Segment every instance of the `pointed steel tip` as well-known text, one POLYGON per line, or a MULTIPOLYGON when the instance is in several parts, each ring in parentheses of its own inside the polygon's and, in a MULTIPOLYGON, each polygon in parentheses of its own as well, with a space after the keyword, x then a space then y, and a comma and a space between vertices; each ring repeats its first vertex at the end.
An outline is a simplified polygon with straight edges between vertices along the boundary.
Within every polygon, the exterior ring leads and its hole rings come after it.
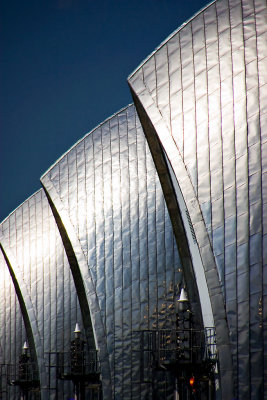
POLYGON ((184 288, 182 288, 181 291, 180 296, 178 301, 181 302, 187 302, 188 300, 187 294, 184 288))
POLYGON ((79 327, 79 325, 80 324, 76 323, 74 333, 80 333, 81 331, 79 327))
POLYGON ((29 347, 27 341, 25 341, 23 346, 23 350, 27 350, 29 347))

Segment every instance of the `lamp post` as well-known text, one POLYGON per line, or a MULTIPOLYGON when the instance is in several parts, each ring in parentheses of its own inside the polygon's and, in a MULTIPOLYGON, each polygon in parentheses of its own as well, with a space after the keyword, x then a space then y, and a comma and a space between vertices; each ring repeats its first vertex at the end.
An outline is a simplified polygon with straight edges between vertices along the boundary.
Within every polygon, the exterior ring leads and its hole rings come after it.
POLYGON ((74 396, 75 400, 83 400, 85 397, 84 374, 85 374, 84 367, 85 369, 85 359, 84 348, 85 342, 81 338, 81 331, 77 322, 74 330, 75 336, 74 340, 71 341, 70 352, 71 370, 71 374, 74 385, 74 396))
POLYGON ((100 384, 100 375, 99 366, 97 358, 97 350, 93 349, 88 349, 85 342, 82 337, 82 333, 79 327, 78 323, 76 323, 74 333, 75 337, 70 343, 70 347, 68 352, 61 352, 57 353, 57 375, 58 379, 72 381, 74 388, 74 400, 84 400, 87 395, 88 391, 95 393, 95 389, 99 394, 100 384))
MULTIPOLYGON (((208 389, 207 384, 212 385, 214 378, 214 366, 216 362, 216 356, 214 352, 215 340, 215 332, 214 328, 203 327, 199 322, 197 318, 194 321, 194 315, 191 310, 191 306, 184 285, 175 301, 175 326, 170 329, 148 330, 141 331, 141 341, 140 345, 141 355, 141 367, 144 372, 152 370, 152 385, 154 381, 154 375, 153 371, 163 371, 167 373, 171 373, 175 381, 174 394, 174 400, 193 400, 202 398, 212 400, 213 396, 212 390, 208 389), (147 352, 146 359, 143 355, 147 352)), ((146 381, 144 374, 142 381, 146 381)))
POLYGON ((190 309, 190 305, 187 294, 185 288, 182 288, 178 299, 176 303, 176 342, 177 350, 176 357, 178 364, 178 368, 176 373, 175 384, 175 399, 180 399, 187 398, 187 387, 182 383, 187 381, 187 375, 189 366, 192 362, 192 313, 190 309))
POLYGON ((187 294, 184 288, 182 288, 179 298, 176 304, 176 327, 178 335, 177 336, 177 343, 178 355, 179 359, 185 357, 185 359, 190 357, 190 353, 192 321, 192 313, 190 309, 190 305, 187 294), (187 354, 186 352, 187 349, 187 354))
POLYGON ((38 390, 40 387, 40 383, 38 377, 34 375, 33 365, 30 357, 28 353, 29 347, 27 342, 25 340, 22 350, 22 352, 19 358, 18 365, 18 371, 16 367, 15 370, 11 368, 8 374, 8 379, 7 381, 10 386, 18 386, 20 389, 20 400, 28 400, 28 395, 30 391, 34 389, 38 390), (13 374, 12 371, 14 371, 14 379, 12 379, 13 374))
POLYGON ((30 357, 28 355, 28 350, 29 348, 27 342, 25 341, 23 346, 22 353, 19 359, 19 369, 18 374, 20 386, 20 393, 21 391, 20 399, 23 400, 27 400, 28 398, 28 386, 30 378, 29 375, 29 361, 30 357))

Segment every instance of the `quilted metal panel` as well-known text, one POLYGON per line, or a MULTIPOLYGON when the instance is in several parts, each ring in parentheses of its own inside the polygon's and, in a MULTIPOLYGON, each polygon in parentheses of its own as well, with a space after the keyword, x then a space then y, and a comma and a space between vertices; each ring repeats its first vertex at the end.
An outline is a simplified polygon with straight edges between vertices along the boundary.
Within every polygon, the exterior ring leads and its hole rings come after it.
MULTIPOLYGON (((40 381, 42 398, 54 398, 56 389, 47 391, 48 379, 48 352, 67 351, 71 340, 76 321, 82 326, 81 314, 69 265, 57 227, 46 197, 44 191, 40 190, 27 200, 10 215, 1 225, 1 243, 8 258, 15 275, 22 294, 32 327, 35 343, 40 372, 40 381), (42 365, 44 361, 46 365, 44 371, 42 365)), ((7 331, 11 329, 10 340, 11 345, 18 335, 18 344, 27 339, 24 331, 17 334, 14 328, 16 321, 16 317, 9 320, 6 314, 4 327, 7 331)), ((61 386, 58 393, 63 396, 69 394, 71 389, 68 383, 61 386)), ((18 351, 10 361, 14 364, 18 362, 18 351)), ((55 368, 50 371, 52 373, 51 380, 55 382, 55 368)), ((5 269, 5 266, 1 257, 1 269, 5 269)), ((6 273, 4 285, 8 284, 8 278, 6 273)), ((17 305, 14 309, 18 309, 19 316, 19 308, 17 305)))
MULTIPOLYGON (((259 278, 257 289, 253 275, 257 270, 264 279, 263 231, 266 220, 263 215, 264 204, 267 200, 265 172, 265 156, 267 101, 266 88, 267 72, 266 67, 267 45, 267 10, 265 1, 241 0, 218 0, 210 5, 177 31, 129 77, 129 83, 137 99, 146 111, 166 152, 184 196, 194 226, 204 266, 210 264, 207 236, 211 242, 224 300, 229 329, 233 358, 236 395, 242 398, 255 398, 255 393, 266 396, 267 390, 263 361, 264 346, 263 341, 263 326, 259 321, 259 308, 266 293, 259 278), (159 75, 152 70, 157 67, 156 58, 166 55, 166 68, 161 61, 159 75), (190 202, 193 196, 192 188, 199 207, 197 214, 190 202), (255 373, 253 365, 256 359, 261 367, 255 373), (147 76, 141 72, 145 69, 152 71, 147 76), (247 340, 249 327, 253 325, 253 330, 247 340), (182 156, 184 168, 178 160, 182 156), (155 95, 151 98, 146 88, 155 95), (204 225, 198 221, 203 217, 204 225)), ((217 334, 222 327, 211 295, 217 334)), ((218 285, 214 280, 208 282, 210 291, 218 285)))
MULTIPOLYGON (((0 345, 0 364, 12 364, 21 354, 24 341, 26 338, 25 328, 20 307, 12 280, 5 260, 2 252, 0 252, 0 290, 1 294, 0 311, 0 324, 1 328, 0 345)), ((0 397, 4 399, 4 394, 9 391, 15 398, 19 396, 18 389, 9 387, 7 383, 4 368, 0 377, 0 397)))
MULTIPOLYGON (((103 377, 103 389, 104 397, 108 398, 108 390, 112 387, 112 398, 127 398, 138 399, 152 396, 152 387, 148 384, 140 384, 140 367, 137 349, 139 344, 134 337, 137 331, 144 329, 166 328, 173 324, 175 318, 174 303, 182 277, 180 261, 171 224, 156 170, 137 115, 134 106, 129 106, 107 120, 80 141, 42 177, 42 182, 56 207, 61 207, 63 213, 59 210, 63 223, 71 221, 73 232, 79 243, 75 248, 83 251, 83 260, 87 261, 81 268, 82 274, 86 273, 86 264, 95 292, 90 297, 91 316, 97 344, 102 355, 100 359, 103 377), (96 320, 98 308, 101 316, 101 322, 96 320), (107 367, 110 371, 111 381, 108 380, 107 367), (108 356, 109 366, 104 363, 108 356)), ((160 377, 158 384, 158 395, 168 398, 173 395, 173 387, 171 383, 168 389, 160 377)), ((89 282, 85 279, 85 285, 89 282)))

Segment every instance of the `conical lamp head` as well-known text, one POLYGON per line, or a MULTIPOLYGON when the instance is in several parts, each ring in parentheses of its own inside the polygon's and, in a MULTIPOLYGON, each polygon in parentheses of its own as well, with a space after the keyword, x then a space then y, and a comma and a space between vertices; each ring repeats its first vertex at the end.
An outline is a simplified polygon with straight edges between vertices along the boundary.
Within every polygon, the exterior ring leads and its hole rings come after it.
POLYGON ((28 344, 27 341, 25 341, 23 346, 23 350, 28 350, 29 346, 28 348, 28 344))
POLYGON ((80 333, 81 332, 79 326, 77 322, 75 328, 74 333, 80 333))
POLYGON ((188 302, 188 299, 187 294, 184 288, 182 288, 181 291, 180 296, 178 301, 181 302, 188 302))

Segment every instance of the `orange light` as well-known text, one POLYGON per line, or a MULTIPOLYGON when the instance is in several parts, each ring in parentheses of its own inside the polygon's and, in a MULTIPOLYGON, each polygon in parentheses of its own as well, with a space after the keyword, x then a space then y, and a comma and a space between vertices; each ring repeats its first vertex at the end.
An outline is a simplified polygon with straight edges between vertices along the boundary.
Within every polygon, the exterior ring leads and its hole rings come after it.
POLYGON ((191 377, 189 381, 190 385, 193 386, 195 382, 195 378, 193 377, 191 377))

